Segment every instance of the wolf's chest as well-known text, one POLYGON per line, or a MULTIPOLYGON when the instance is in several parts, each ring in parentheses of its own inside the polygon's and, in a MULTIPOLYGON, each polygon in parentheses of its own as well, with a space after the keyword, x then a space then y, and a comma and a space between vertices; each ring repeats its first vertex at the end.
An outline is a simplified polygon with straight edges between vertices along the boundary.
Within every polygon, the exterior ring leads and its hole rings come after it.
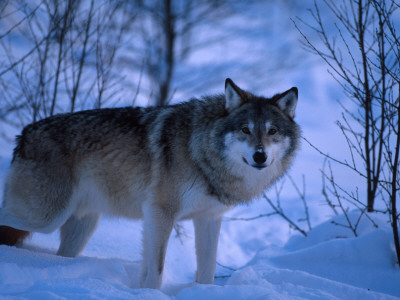
POLYGON ((181 203, 180 209, 177 216, 177 220, 190 219, 203 214, 212 215, 218 216, 222 214, 231 208, 231 207, 224 204, 219 201, 216 196, 210 195, 207 190, 207 187, 201 184, 194 184, 182 192, 181 203))

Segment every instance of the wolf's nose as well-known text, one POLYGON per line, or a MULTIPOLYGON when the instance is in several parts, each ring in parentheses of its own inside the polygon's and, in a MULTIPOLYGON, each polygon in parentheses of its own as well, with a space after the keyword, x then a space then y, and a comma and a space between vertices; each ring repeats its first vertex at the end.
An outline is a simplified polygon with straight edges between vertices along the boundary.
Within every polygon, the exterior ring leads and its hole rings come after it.
POLYGON ((267 156, 265 152, 264 151, 260 152, 258 151, 254 153, 253 157, 254 161, 258 164, 263 164, 267 160, 267 156))

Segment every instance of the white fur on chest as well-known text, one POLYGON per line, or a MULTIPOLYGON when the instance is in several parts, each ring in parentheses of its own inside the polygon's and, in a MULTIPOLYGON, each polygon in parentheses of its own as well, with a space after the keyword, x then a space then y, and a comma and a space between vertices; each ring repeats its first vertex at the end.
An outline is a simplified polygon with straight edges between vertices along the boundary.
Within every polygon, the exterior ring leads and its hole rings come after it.
POLYGON ((199 184, 194 184, 189 188, 183 191, 181 199, 181 206, 177 216, 177 220, 190 219, 200 214, 214 215, 216 216, 221 215, 225 212, 230 209, 230 206, 225 205, 219 201, 216 197, 209 194, 204 186, 202 186, 199 184))

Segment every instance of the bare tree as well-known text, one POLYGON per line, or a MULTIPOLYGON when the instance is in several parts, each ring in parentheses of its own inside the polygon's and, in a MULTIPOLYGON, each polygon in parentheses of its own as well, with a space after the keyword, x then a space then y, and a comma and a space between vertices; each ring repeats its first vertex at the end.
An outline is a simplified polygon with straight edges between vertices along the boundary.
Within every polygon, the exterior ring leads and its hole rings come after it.
MULTIPOLYGON (((385 111, 384 118, 388 127, 386 132, 384 144, 384 157, 387 167, 384 173, 384 177, 381 184, 389 197, 389 202, 388 209, 390 213, 391 223, 393 228, 394 242, 398 261, 400 264, 400 245, 398 228, 399 222, 399 215, 397 212, 397 202, 400 190, 400 105, 399 101, 400 93, 400 36, 396 30, 396 26, 393 20, 392 16, 394 9, 400 9, 400 4, 393 2, 393 6, 387 7, 385 2, 374 1, 373 4, 379 16, 380 29, 379 34, 379 42, 383 52, 385 46, 392 50, 394 56, 393 63, 396 67, 392 69, 387 69, 384 63, 385 57, 381 57, 381 66, 382 74, 387 71, 387 77, 391 84, 386 97, 382 97, 384 102, 385 111)), ((384 87, 384 83, 382 83, 382 88, 384 87)))
MULTIPOLYGON (((399 176, 399 88, 400 57, 399 36, 395 29, 399 22, 399 4, 391 0, 344 0, 339 2, 331 0, 324 0, 325 8, 332 13, 336 22, 333 27, 337 36, 333 38, 323 20, 320 10, 320 5, 314 0, 314 9, 310 11, 315 24, 299 21, 319 35, 322 45, 316 46, 299 27, 295 24, 304 39, 304 44, 306 48, 321 57, 328 65, 331 74, 341 86, 348 97, 355 105, 356 109, 351 109, 349 103, 341 102, 343 111, 342 120, 338 125, 347 142, 349 150, 351 161, 336 159, 318 150, 331 160, 346 166, 365 179, 366 185, 366 201, 361 201, 357 193, 350 192, 343 189, 333 180, 332 172, 325 176, 330 182, 332 186, 332 194, 338 199, 339 207, 343 208, 340 199, 346 199, 360 209, 362 216, 365 210, 369 212, 376 210, 376 199, 386 191, 389 198, 386 210, 377 209, 387 213, 391 216, 398 260, 400 263, 400 252, 398 232, 398 215, 396 209, 396 198, 400 191, 399 176)), ((349 223, 355 234, 356 224, 353 226, 349 223)))
POLYGON ((123 87, 119 84, 120 78, 117 66, 117 56, 123 47, 124 38, 134 17, 125 13, 119 3, 107 1, 94 1, 70 0, 66 1, 52 0, 33 1, 9 0, 0 10, 2 14, 0 20, 1 28, 5 30, 0 33, 0 53, 6 60, 0 60, 0 83, 3 87, 2 94, 3 101, 0 110, 0 117, 3 121, 10 122, 18 116, 22 125, 61 112, 72 112, 78 109, 100 107, 108 100, 116 101, 123 87))
POLYGON ((136 24, 137 28, 136 32, 140 33, 139 40, 136 40, 136 45, 133 45, 134 52, 141 54, 147 76, 150 82, 150 97, 155 105, 165 105, 170 101, 174 93, 173 82, 173 78, 176 66, 186 58, 190 52, 192 43, 191 35, 194 30, 211 19, 217 19, 221 20, 231 15, 234 11, 233 7, 236 1, 227 2, 216 0, 206 0, 186 1, 167 0, 163 1, 140 1, 132 2, 126 5, 133 11, 140 11, 136 24))

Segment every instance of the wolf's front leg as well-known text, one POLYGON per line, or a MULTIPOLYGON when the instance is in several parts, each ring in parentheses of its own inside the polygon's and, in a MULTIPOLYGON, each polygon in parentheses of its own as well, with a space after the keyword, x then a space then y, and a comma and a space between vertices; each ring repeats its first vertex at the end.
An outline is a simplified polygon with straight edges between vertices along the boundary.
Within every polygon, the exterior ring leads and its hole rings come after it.
POLYGON ((143 216, 144 220, 143 227, 143 258, 141 280, 140 285, 144 288, 148 288, 159 289, 161 285, 164 263, 168 240, 174 224, 174 217, 169 212, 169 211, 152 204, 146 204, 143 208, 143 216))
POLYGON ((195 241, 197 260, 197 265, 196 282, 207 284, 212 284, 214 281, 214 279, 218 241, 220 230, 222 216, 218 216, 208 217, 202 216, 193 219, 194 226, 195 230, 195 241))

